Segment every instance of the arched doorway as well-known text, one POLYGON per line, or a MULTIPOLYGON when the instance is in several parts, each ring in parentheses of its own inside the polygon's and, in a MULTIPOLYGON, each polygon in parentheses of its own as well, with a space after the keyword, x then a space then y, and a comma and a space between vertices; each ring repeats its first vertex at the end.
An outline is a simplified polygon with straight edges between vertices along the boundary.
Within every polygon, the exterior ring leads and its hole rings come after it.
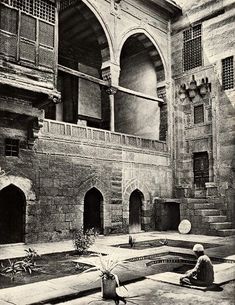
POLYGON ((86 194, 84 200, 84 223, 83 221, 84 226, 84 230, 87 230, 93 228, 98 232, 102 234, 103 232, 103 197, 99 190, 95 189, 97 188, 91 188, 86 194))
POLYGON ((129 203, 129 232, 132 233, 140 232, 141 230, 141 226, 142 210, 143 194, 138 190, 136 190, 131 193, 129 203))
POLYGON ((12 184, 11 184, 0 191, 0 244, 17 243, 24 242, 25 224, 25 217, 26 199, 24 193, 18 188, 12 184))

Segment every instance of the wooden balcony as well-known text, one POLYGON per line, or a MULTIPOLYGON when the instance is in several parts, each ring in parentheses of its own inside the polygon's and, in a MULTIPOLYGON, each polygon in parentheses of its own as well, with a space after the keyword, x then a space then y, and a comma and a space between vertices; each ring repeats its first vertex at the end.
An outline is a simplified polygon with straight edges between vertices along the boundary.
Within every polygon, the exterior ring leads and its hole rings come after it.
POLYGON ((52 120, 44 119, 42 128, 40 132, 41 136, 47 136, 55 138, 62 138, 81 141, 90 142, 102 143, 106 145, 125 146, 139 149, 148 150, 159 152, 163 152, 167 153, 168 149, 166 143, 162 141, 147 139, 136 136, 119 133, 113 132, 106 130, 98 129, 89 127, 79 126, 75 124, 68 123, 57 121, 52 120))

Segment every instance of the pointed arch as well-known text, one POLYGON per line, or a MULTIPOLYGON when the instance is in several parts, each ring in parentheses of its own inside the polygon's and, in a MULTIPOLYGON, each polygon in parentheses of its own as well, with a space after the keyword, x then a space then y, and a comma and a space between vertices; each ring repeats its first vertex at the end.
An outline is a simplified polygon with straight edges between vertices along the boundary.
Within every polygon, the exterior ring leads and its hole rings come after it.
POLYGON ((70 11, 74 7, 81 12, 85 20, 89 22, 93 30, 97 37, 97 39, 101 49, 102 63, 113 61, 114 59, 113 43, 111 37, 111 33, 103 17, 98 10, 95 5, 95 4, 88 0, 81 0, 79 1, 71 1, 69 2, 65 1, 61 1, 60 7, 60 11, 61 15, 60 19, 65 19, 72 16, 70 11))
POLYGON ((142 41, 143 44, 146 48, 149 47, 149 43, 153 44, 152 45, 151 49, 149 52, 149 54, 155 64, 157 65, 158 57, 161 59, 164 70, 165 75, 165 79, 167 79, 168 75, 168 68, 167 63, 162 51, 154 38, 154 35, 150 33, 143 28, 139 27, 133 27, 124 34, 120 43, 117 49, 116 57, 116 61, 120 66, 121 54, 122 50, 125 43, 128 39, 129 38, 135 35, 139 36, 138 40, 142 41), (154 51, 154 50, 158 52, 154 52, 154 51))
POLYGON ((1 189, 0 194, 0 233, 1 231, 0 238, 0 244, 17 243, 25 241, 25 233, 26 211, 26 198, 24 192, 14 184, 10 184, 1 189))
POLYGON ((91 229, 93 229, 97 232, 102 234, 103 232, 103 198, 102 194, 96 187, 92 187, 88 192, 86 192, 84 199, 84 206, 83 221, 84 231, 91 229))
POLYGON ((111 214, 111 208, 109 204, 111 196, 110 193, 110 189, 108 185, 107 185, 102 181, 95 177, 90 177, 90 178, 84 181, 83 182, 76 190, 76 197, 75 197, 77 204, 77 212, 75 224, 77 226, 81 226, 85 223, 83 223, 84 219, 83 220, 84 212, 84 199, 86 195, 87 192, 92 189, 96 189, 99 191, 103 198, 102 203, 102 222, 101 222, 103 230, 107 227, 111 226, 111 218, 106 216, 111 214))

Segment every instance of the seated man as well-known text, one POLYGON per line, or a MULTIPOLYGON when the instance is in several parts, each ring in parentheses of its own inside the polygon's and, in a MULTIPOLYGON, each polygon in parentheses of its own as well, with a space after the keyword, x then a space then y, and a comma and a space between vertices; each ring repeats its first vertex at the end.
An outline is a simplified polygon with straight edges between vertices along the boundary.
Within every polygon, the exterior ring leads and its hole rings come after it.
POLYGON ((192 270, 187 271, 180 279, 180 283, 183 284, 202 286, 209 286, 213 283, 214 279, 214 273, 213 266, 210 259, 207 255, 204 254, 204 249, 202 245, 201 244, 198 244, 194 245, 193 250, 198 259, 197 258, 197 262, 195 266, 192 270))

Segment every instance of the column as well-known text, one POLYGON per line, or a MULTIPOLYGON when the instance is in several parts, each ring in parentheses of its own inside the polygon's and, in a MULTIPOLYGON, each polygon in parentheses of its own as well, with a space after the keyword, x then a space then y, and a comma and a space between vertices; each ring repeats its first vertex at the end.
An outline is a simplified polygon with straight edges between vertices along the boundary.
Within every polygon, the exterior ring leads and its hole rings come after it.
POLYGON ((115 111, 114 107, 115 109, 114 100, 114 95, 116 94, 117 90, 117 89, 113 87, 109 87, 106 91, 109 96, 110 110, 110 131, 114 132, 115 130, 115 111))

